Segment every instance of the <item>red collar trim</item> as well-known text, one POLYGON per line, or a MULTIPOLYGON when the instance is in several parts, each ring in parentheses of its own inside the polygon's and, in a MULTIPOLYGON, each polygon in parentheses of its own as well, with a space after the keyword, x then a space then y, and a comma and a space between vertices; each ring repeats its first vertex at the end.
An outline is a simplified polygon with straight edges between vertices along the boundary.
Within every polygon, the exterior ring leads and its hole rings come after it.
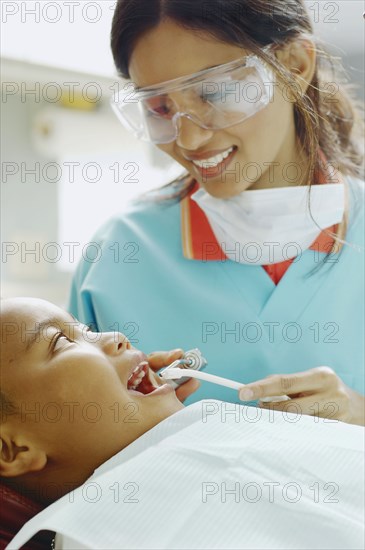
MULTIPOLYGON (((216 238, 205 214, 195 201, 191 200, 191 195, 199 189, 199 185, 197 181, 195 185, 188 196, 181 201, 181 230, 183 254, 186 259, 204 261, 223 261, 228 259, 222 250, 216 238)), ((321 232, 309 248, 324 253, 330 253, 334 243, 334 238, 327 234, 329 232, 336 233, 337 224, 321 232)), ((322 172, 319 177, 319 183, 327 183, 330 179, 322 172)), ((338 174, 337 180, 332 183, 343 183, 342 175, 338 174)))

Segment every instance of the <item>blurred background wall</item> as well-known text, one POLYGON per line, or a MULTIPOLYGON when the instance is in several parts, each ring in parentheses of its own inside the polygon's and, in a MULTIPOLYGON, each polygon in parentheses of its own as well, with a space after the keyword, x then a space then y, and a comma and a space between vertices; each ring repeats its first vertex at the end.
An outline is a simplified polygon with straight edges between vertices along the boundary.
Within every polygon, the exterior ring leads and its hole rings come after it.
MULTIPOLYGON (((107 1, 92 2, 81 0, 68 2, 1 2, 1 69, 2 75, 1 98, 1 135, 2 181, 1 186, 2 296, 36 296, 51 300, 62 306, 66 306, 72 273, 80 256, 87 253, 89 243, 95 230, 112 215, 123 211, 130 199, 149 189, 166 183, 181 172, 181 168, 156 148, 139 142, 124 131, 108 104, 112 93, 121 83, 116 76, 109 47, 109 34, 115 2, 107 1)), ((350 79, 356 85, 359 98, 364 99, 364 19, 365 3, 361 0, 328 1, 306 1, 318 35, 327 42, 331 51, 342 59, 350 79)))

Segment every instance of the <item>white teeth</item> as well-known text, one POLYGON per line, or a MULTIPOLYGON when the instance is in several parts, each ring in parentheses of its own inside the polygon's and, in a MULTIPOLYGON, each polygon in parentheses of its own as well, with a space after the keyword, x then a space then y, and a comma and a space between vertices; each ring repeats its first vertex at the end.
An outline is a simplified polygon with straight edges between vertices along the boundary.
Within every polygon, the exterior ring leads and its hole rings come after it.
POLYGON ((131 380, 136 373, 139 372, 139 374, 138 375, 143 373, 143 377, 145 374, 143 370, 143 366, 139 366, 141 365, 138 366, 133 370, 131 375, 129 376, 128 380, 131 380))
POLYGON ((225 152, 210 158, 202 160, 203 161, 198 160, 194 160, 193 163, 197 166, 201 168, 204 168, 215 167, 222 163, 233 151, 235 147, 232 147, 225 152), (209 166, 206 165, 209 163, 209 166))
POLYGON ((147 374, 142 369, 136 376, 136 374, 141 367, 140 366, 135 368, 131 376, 129 377, 128 382, 134 377, 133 384, 129 385, 128 389, 130 389, 135 390, 139 385, 145 376, 147 374))

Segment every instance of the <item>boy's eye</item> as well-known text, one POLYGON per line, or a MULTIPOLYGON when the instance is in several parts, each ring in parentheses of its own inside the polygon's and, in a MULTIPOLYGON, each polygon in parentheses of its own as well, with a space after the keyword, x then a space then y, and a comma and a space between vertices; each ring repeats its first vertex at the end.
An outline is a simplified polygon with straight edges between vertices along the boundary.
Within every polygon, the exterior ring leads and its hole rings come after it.
POLYGON ((86 332, 97 332, 96 328, 93 323, 90 323, 85 325, 86 327, 86 332))
POLYGON ((72 343, 73 341, 63 333, 61 332, 59 332, 55 337, 54 342, 52 346, 52 351, 54 352, 58 350, 59 348, 64 346, 66 342, 72 343))

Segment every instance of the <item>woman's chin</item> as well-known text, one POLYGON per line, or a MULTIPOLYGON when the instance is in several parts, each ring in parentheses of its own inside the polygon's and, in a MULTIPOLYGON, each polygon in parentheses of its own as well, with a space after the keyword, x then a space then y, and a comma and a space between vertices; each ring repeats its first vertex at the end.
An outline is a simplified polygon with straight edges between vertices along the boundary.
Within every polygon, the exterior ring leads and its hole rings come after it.
POLYGON ((236 183, 231 184, 227 182, 227 183, 221 181, 217 182, 205 182, 200 181, 199 183, 202 188, 208 193, 215 198, 220 199, 228 199, 233 197, 241 193, 246 190, 252 185, 249 181, 249 183, 243 182, 238 184, 236 183))

